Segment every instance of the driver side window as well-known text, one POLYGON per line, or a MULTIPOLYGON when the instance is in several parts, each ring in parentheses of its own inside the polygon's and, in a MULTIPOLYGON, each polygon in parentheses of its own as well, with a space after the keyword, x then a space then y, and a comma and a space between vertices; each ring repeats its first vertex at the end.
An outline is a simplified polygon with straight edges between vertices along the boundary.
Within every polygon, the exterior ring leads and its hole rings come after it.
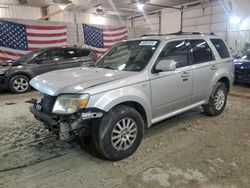
POLYGON ((45 52, 41 54, 34 59, 34 63, 41 63, 41 64, 45 62, 47 59, 48 61, 48 52, 45 52))
POLYGON ((60 60, 64 58, 64 49, 53 49, 55 50, 51 50, 49 55, 49 59, 52 60, 60 60))
POLYGON ((184 67, 185 66, 189 65, 189 54, 187 45, 185 41, 183 40, 179 41, 175 41, 167 43, 161 52, 158 58, 158 62, 161 60, 174 60, 176 63, 176 68, 184 67))

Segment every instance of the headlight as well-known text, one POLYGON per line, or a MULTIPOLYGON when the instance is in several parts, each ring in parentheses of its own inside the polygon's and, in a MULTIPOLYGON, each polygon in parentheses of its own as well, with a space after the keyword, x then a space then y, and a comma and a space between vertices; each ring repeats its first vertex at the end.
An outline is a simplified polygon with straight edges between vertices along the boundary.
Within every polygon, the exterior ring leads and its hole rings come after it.
POLYGON ((88 102, 89 96, 89 94, 77 95, 72 95, 68 94, 66 95, 62 95, 58 97, 54 105, 53 109, 53 113, 60 114, 71 114, 76 112, 80 109, 82 109, 86 107, 88 102))
POLYGON ((0 67, 0 75, 4 75, 6 72, 7 71, 12 67, 10 66, 2 66, 4 67, 0 67))
POLYGON ((0 69, 0 75, 4 75, 6 70, 4 69, 0 69))

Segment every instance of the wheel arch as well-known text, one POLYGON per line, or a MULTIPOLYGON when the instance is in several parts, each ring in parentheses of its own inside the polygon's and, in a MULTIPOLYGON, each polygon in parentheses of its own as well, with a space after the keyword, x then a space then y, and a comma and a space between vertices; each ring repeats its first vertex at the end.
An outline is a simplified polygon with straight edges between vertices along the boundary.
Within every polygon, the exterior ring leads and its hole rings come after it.
POLYGON ((25 72, 21 71, 23 72, 14 72, 9 75, 8 76, 8 83, 9 83, 11 79, 15 76, 20 75, 25 76, 29 78, 30 80, 34 77, 30 74, 31 73, 25 72))
POLYGON ((225 83, 227 90, 229 91, 232 84, 230 80, 230 77, 229 72, 224 69, 220 69, 217 73, 215 73, 209 85, 206 99, 206 103, 208 103, 210 97, 213 91, 215 86, 218 82, 222 82, 225 83))
POLYGON ((146 124, 145 123, 145 127, 150 127, 152 122, 152 111, 150 106, 151 106, 149 94, 145 94, 147 93, 135 88, 130 88, 130 89, 123 90, 125 89, 119 89, 100 94, 95 95, 91 96, 89 101, 88 104, 89 107, 95 107, 104 111, 107 112, 109 111, 116 106, 121 104, 133 107, 140 113, 145 120, 146 124))
POLYGON ((217 82, 217 83, 220 82, 224 83, 226 86, 228 92, 230 89, 230 81, 228 77, 224 76, 220 78, 217 82))
POLYGON ((116 105, 111 108, 112 109, 117 106, 122 105, 128 106, 133 108, 137 110, 141 115, 143 119, 145 124, 145 128, 149 127, 148 126, 148 121, 146 112, 144 108, 139 102, 131 101, 125 101, 123 102, 122 102, 116 105))

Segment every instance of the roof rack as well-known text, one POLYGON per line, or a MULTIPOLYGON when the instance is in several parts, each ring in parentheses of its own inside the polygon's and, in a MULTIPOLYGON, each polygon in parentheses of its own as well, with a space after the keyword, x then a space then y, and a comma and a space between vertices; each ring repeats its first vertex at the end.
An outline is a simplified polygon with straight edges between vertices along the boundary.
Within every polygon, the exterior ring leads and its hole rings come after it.
POLYGON ((140 37, 153 36, 160 36, 175 35, 204 35, 202 34, 216 35, 212 32, 208 33, 196 32, 186 32, 180 31, 178 32, 166 34, 145 34, 140 37))

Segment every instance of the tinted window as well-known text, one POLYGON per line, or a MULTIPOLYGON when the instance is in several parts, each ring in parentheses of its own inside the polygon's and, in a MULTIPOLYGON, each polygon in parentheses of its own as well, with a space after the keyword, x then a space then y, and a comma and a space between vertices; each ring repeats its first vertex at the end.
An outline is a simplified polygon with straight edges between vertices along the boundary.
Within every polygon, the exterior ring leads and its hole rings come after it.
POLYGON ((22 56, 18 59, 15 61, 20 62, 24 62, 29 61, 35 57, 43 53, 45 51, 43 50, 35 50, 37 51, 33 51, 22 56))
POLYGON ((171 42, 167 43, 167 44, 164 48, 160 54, 158 58, 158 61, 163 60, 173 60, 177 63, 176 66, 177 68, 181 67, 186 66, 189 64, 189 60, 188 49, 185 41, 174 41, 176 42, 171 42))
POLYGON ((46 52, 44 53, 43 53, 34 59, 41 61, 46 61, 48 58, 48 53, 46 52))
POLYGON ((250 60, 250 51, 247 52, 247 53, 242 56, 242 59, 245 60, 250 60))
POLYGON ((224 42, 220 39, 211 39, 211 41, 215 47, 221 58, 229 58, 230 56, 229 52, 224 42))
POLYGON ((40 63, 38 64, 49 63, 45 60, 48 60, 48 52, 45 52, 39 55, 31 61, 30 60, 29 64, 40 63))
POLYGON ((91 50, 89 55, 92 56, 97 56, 97 54, 93 51, 91 50))
POLYGON ((64 50, 62 49, 58 49, 54 50, 51 50, 50 52, 49 59, 63 59, 64 55, 64 50))
POLYGON ((214 57, 211 49, 205 40, 191 40, 190 43, 192 55, 193 60, 193 64, 196 64, 206 62, 213 61, 214 59, 214 57))
POLYGON ((64 59, 70 59, 80 57, 82 56, 80 52, 78 51, 80 50, 72 49, 66 49, 64 55, 64 59))
POLYGON ((90 54, 90 50, 81 50, 80 53, 81 56, 88 56, 90 54))

